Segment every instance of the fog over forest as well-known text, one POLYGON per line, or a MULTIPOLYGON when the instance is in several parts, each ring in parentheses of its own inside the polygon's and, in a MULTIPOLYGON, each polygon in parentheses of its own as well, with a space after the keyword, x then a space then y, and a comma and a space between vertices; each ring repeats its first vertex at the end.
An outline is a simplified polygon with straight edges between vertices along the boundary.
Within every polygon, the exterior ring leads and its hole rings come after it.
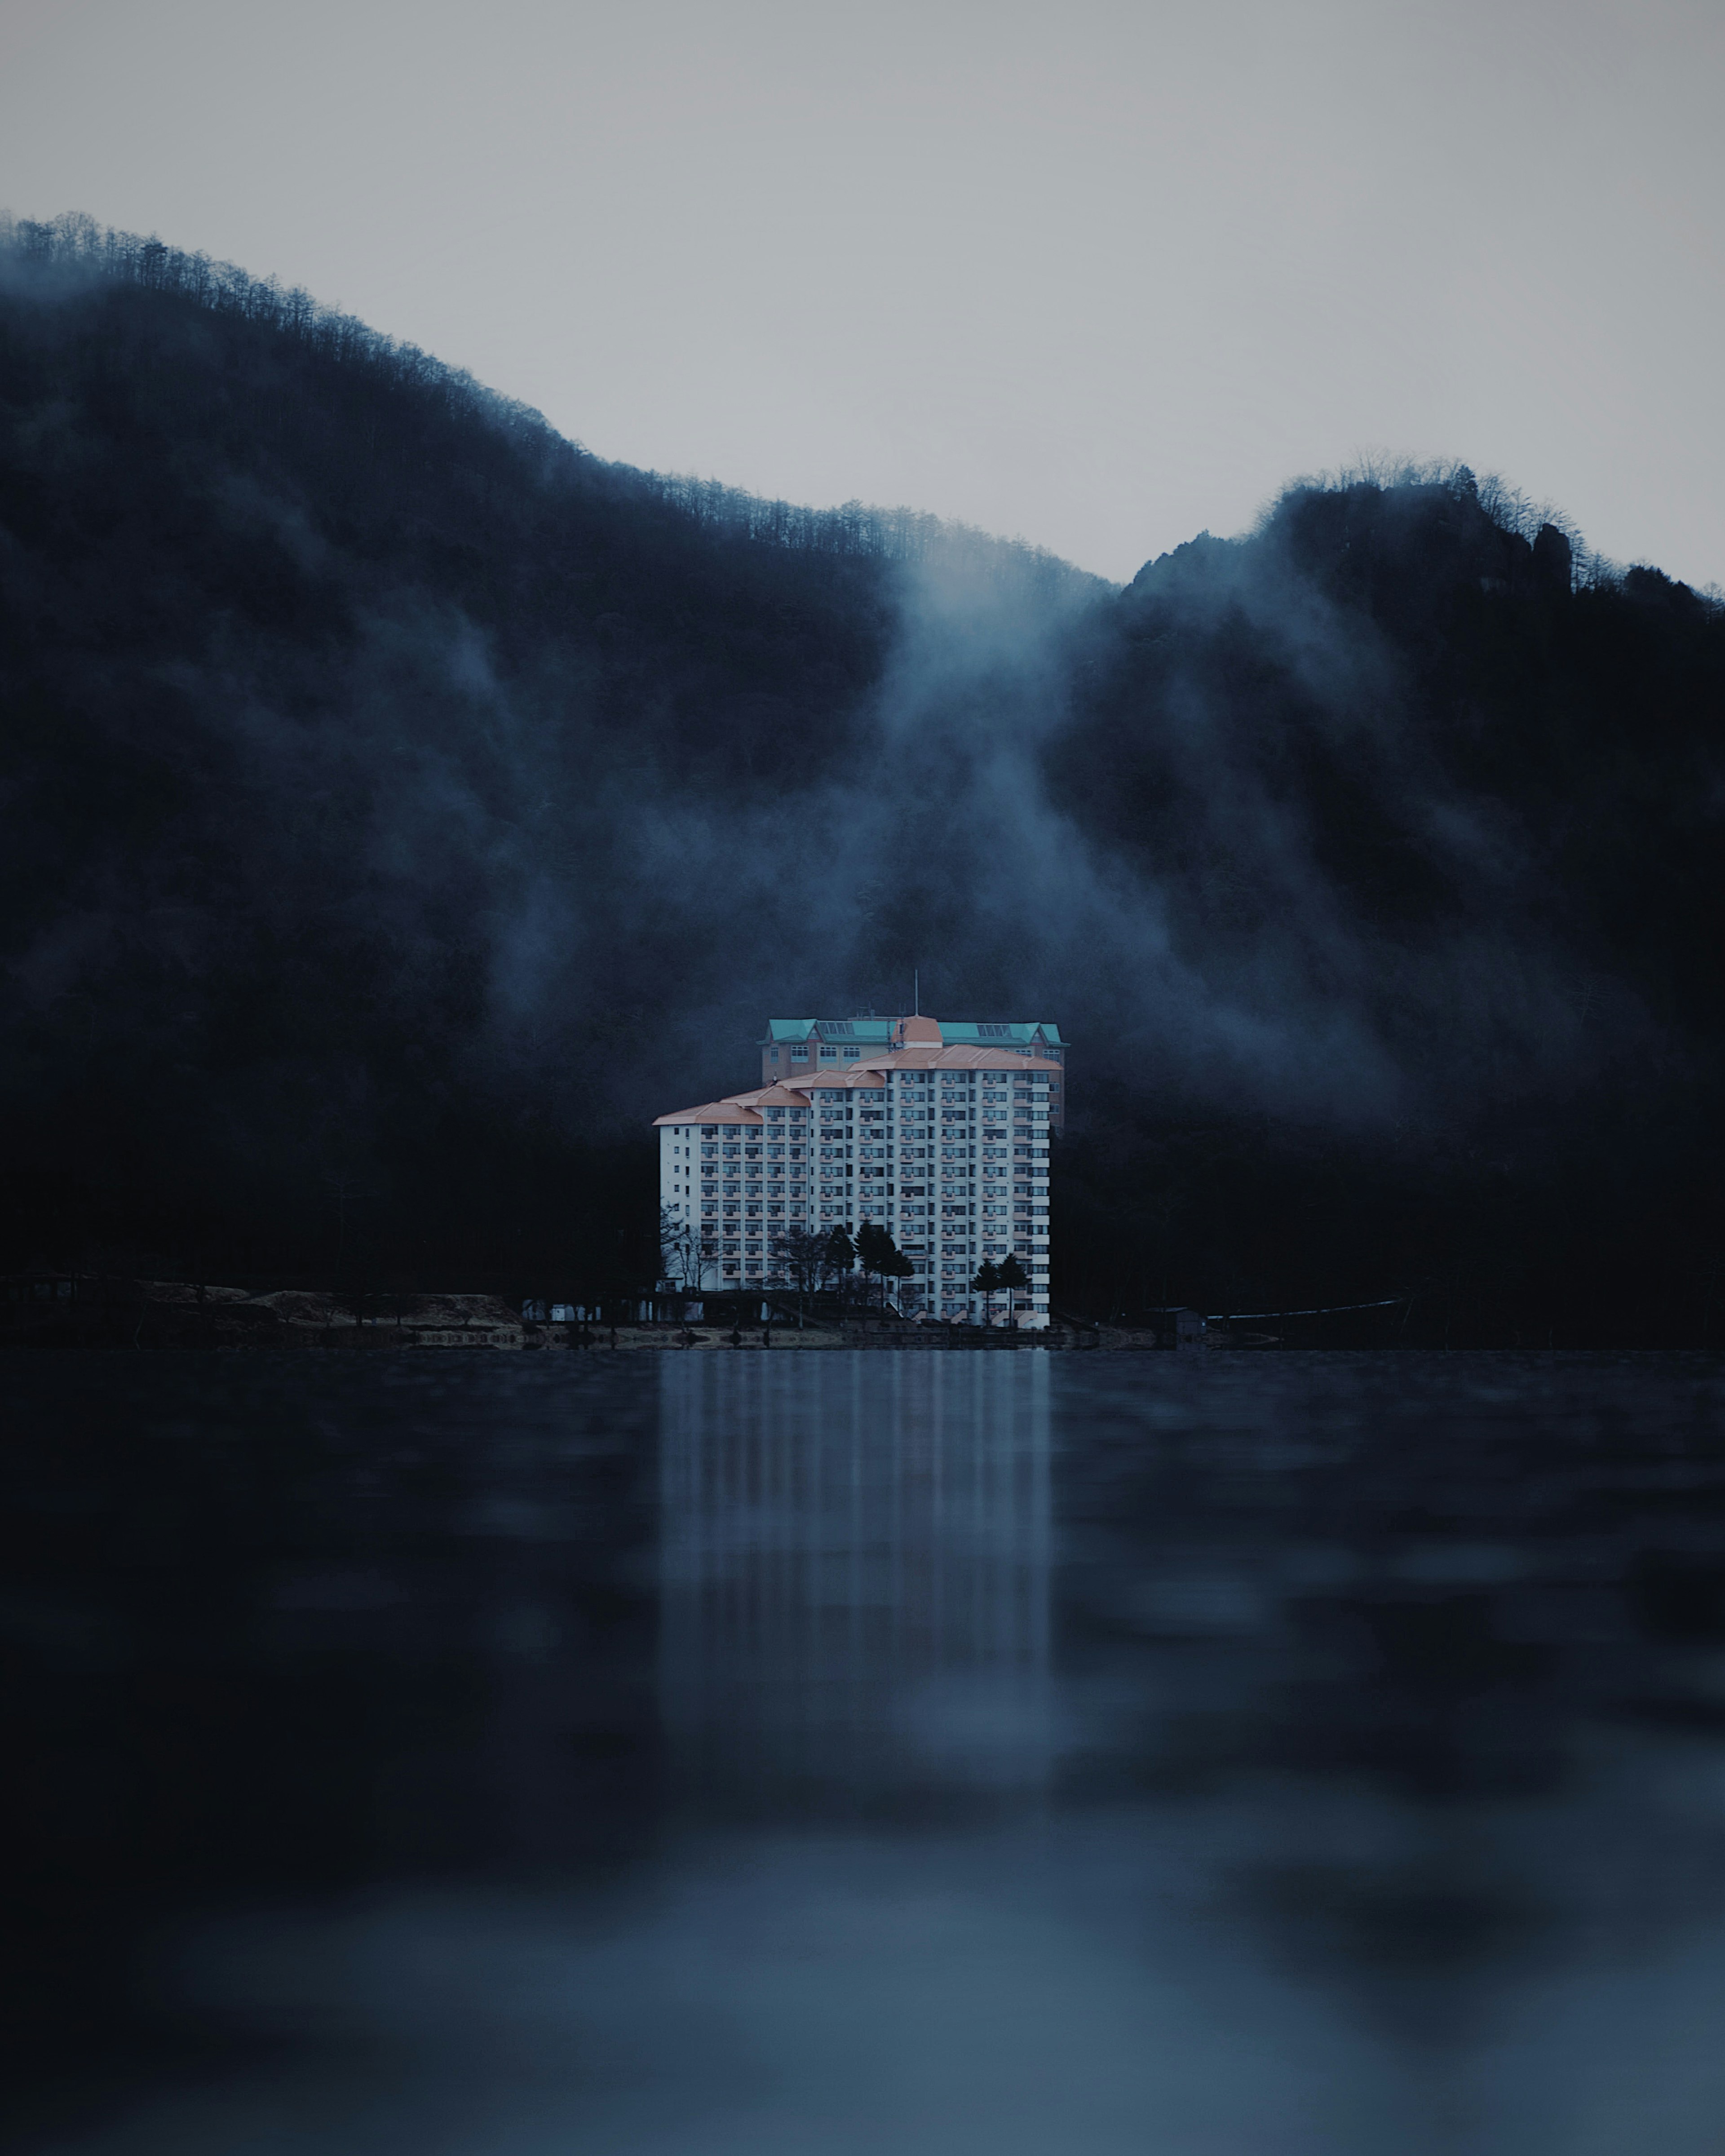
POLYGON ((1053 1017, 1073 1041, 1072 1131, 1055 1160, 1055 1305, 1096 1313, 1175 1300, 1215 1311, 1403 1295, 1410 1340, 1703 1342, 1721 1337, 1725 1266, 1717 1252, 1725 606, 1659 573, 1599 562, 1560 517, 1459 466, 1293 483, 1239 539, 1199 535, 1117 589, 1036 550, 898 511, 809 511, 601 462, 459 373, 240 272, 70 219, 0 232, 0 605, 8 1260, 442 1284, 619 1287, 653 1269, 654 1114, 751 1083, 767 1017, 901 1009, 919 968, 925 1007, 959 1017, 1053 1017))

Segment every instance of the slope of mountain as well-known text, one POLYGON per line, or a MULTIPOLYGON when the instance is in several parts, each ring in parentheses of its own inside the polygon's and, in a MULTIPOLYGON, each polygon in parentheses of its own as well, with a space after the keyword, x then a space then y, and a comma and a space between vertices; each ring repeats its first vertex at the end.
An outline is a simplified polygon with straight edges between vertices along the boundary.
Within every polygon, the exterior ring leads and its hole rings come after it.
POLYGON ((894 1006, 912 964, 944 1003, 1053 1009, 1080 1044, 1076 1127, 1061 1163, 1065 1297, 1089 1309, 1178 1299, 1239 1308, 1409 1294, 1409 1337, 1708 1337, 1713 1312, 1725 613, 1649 568, 1614 573, 1467 472, 1291 489, 1245 540, 1192 542, 1117 592, 1040 554, 901 513, 805 511, 604 465, 459 376, 240 275, 69 220, 0 245, 0 713, 7 1247, 24 1257, 467 1285, 557 1278, 591 1290, 650 1268, 651 1174, 641 1126, 660 1106, 744 1084, 768 1009, 894 1006))

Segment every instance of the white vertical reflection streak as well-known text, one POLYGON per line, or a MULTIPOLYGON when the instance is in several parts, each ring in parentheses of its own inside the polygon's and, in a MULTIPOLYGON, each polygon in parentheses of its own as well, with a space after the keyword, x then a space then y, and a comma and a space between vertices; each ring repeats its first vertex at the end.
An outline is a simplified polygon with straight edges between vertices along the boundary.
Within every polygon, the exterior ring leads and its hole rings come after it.
POLYGON ((783 1783, 867 1793, 910 1784, 1034 1785, 1045 1772, 1052 1550, 1049 1360, 1042 1354, 779 1354, 669 1357, 661 1365, 660 1697, 666 1737, 688 1785, 719 1794, 783 1783))

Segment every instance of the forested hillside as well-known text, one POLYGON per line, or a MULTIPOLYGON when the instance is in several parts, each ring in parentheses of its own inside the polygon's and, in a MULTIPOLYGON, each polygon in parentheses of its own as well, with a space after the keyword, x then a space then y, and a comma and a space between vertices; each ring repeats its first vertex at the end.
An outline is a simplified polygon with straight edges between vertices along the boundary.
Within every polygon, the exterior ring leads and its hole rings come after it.
POLYGON ((896 1007, 915 964, 937 1008, 1054 1014, 1077 1043, 1075 1129, 1060 1163, 1063 1299, 1088 1310, 1178 1301, 1240 1309, 1411 1294, 1408 1338, 1709 1339, 1725 1322, 1715 1238, 1725 613, 1650 569, 1615 572, 1466 471, 1291 489, 1244 541, 1195 540, 1117 591, 1041 555, 901 512, 811 512, 605 465, 460 376, 239 274, 73 222, 15 229, 0 249, 0 747, 7 1254, 194 1273, 619 1286, 652 1264, 651 1114, 748 1081, 769 1014, 896 1007))
POLYGON ((1200 539, 1153 563, 1087 624, 1073 702, 1047 767, 1050 795, 1117 873, 1157 891, 1170 947, 1199 957, 1211 993, 1233 996, 1243 1027, 1238 1060, 1264 1060, 1255 1108, 1216 1113, 1235 1089, 1173 1057, 1148 1094, 1126 1079, 1111 1096, 1106 1128, 1080 1145, 1085 1191, 1073 1194, 1095 1245, 1178 1293, 1194 1272, 1211 1284, 1210 1307, 1345 1301, 1374 1287, 1415 1296, 1408 1337, 1441 1340, 1711 1340, 1725 1337, 1725 1270, 1717 1249, 1725 932, 1725 607, 1645 567, 1623 572, 1574 555, 1568 534, 1459 470, 1423 480, 1290 489, 1245 543, 1200 539))

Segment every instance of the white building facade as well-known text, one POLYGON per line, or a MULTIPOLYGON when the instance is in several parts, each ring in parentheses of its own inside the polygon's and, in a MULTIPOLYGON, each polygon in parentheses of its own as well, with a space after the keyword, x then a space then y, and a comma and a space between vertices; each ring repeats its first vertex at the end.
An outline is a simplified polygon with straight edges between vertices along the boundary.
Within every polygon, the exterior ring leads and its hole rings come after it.
POLYGON ((934 1019, 898 1020, 886 1052, 660 1117, 662 1209, 682 1240, 685 1285, 706 1289, 769 1287, 785 1282, 782 1240, 790 1229, 855 1233, 868 1221, 886 1229, 914 1269, 896 1290, 901 1306, 930 1316, 970 1320, 986 1314, 969 1281, 983 1262, 1016 1255, 1030 1284, 1017 1293, 1017 1322, 1035 1327, 1048 1324, 1050 1079, 1059 1080, 1060 1065, 1018 1050, 946 1044, 934 1019))

